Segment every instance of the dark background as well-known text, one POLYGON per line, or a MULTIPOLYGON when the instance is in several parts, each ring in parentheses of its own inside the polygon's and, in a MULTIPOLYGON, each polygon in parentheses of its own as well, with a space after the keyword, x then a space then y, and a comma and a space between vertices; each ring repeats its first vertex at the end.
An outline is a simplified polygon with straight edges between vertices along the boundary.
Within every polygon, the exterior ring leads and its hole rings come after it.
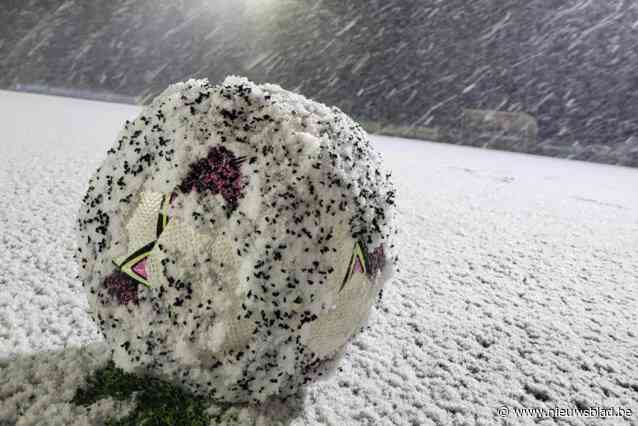
POLYGON ((193 77, 206 77, 216 84, 228 74, 244 75, 255 82, 272 82, 327 104, 335 105, 373 128, 408 137, 422 128, 437 129, 436 140, 617 164, 638 166, 638 2, 605 0, 440 0, 326 1, 240 0, 157 1, 1 0, 0 19, 0 88, 50 93, 143 104, 173 82, 193 77), (537 119, 538 133, 532 144, 513 137, 504 141, 493 135, 486 140, 461 129, 463 109, 524 112, 537 119))

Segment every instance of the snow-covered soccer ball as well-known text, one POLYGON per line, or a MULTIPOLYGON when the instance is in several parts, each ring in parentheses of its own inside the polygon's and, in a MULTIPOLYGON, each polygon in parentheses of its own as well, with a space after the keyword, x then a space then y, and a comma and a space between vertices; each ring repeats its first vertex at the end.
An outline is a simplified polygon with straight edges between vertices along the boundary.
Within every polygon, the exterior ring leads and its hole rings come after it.
POLYGON ((288 395, 334 366, 348 340, 361 328, 396 264, 394 209, 395 192, 388 173, 361 127, 340 111, 270 84, 257 85, 234 75, 215 87, 206 80, 192 80, 172 85, 122 129, 106 157, 91 179, 78 214, 78 250, 76 256, 92 315, 110 345, 116 365, 128 371, 154 375, 224 402, 262 401, 273 395, 288 395))

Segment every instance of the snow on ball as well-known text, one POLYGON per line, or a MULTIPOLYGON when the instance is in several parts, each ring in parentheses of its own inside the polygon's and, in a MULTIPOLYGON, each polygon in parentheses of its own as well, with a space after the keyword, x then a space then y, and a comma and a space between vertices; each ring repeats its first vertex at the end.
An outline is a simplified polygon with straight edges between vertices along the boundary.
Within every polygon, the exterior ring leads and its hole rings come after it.
POLYGON ((110 346, 115 364, 126 371, 153 375, 218 400, 229 402, 259 402, 275 395, 284 396, 296 392, 300 386, 332 371, 347 342, 362 326, 396 265, 394 189, 389 175, 361 127, 335 107, 331 108, 271 84, 258 85, 234 75, 215 87, 206 80, 191 80, 170 86, 133 121, 127 122, 90 181, 78 214, 78 247, 76 257, 93 317, 110 346))

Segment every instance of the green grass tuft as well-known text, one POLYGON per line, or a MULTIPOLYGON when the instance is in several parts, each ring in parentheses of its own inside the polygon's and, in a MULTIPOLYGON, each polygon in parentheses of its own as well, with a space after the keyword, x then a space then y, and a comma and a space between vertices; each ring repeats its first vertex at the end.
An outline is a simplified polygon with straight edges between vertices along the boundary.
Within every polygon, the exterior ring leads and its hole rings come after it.
POLYGON ((78 389, 71 402, 77 405, 88 406, 102 399, 110 397, 117 400, 124 400, 135 397, 136 407, 129 415, 119 420, 111 419, 105 424, 109 426, 130 426, 144 425, 148 426, 163 425, 179 425, 198 426, 209 425, 212 417, 206 413, 207 404, 204 398, 195 396, 184 390, 174 385, 156 378, 148 377, 139 377, 133 374, 127 373, 116 367, 112 360, 88 378, 86 387, 78 389))

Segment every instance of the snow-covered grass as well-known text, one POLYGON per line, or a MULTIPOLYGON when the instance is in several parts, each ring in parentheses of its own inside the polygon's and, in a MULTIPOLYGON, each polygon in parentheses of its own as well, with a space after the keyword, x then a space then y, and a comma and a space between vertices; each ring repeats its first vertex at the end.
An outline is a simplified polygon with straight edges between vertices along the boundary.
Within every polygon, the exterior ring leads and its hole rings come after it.
MULTIPOLYGON (((397 187, 401 238, 400 273, 385 287, 383 309, 374 314, 367 330, 351 344, 336 376, 311 386, 297 399, 259 409, 210 407, 211 418, 236 419, 236 423, 311 425, 535 424, 536 417, 496 416, 499 406, 562 408, 617 407, 634 410, 631 417, 588 418, 575 416, 546 418, 542 424, 638 424, 638 170, 376 136, 374 142, 393 171, 397 187)), ((139 112, 138 107, 0 91, 1 138, 0 145, 0 424, 101 424, 108 418, 126 418, 136 407, 134 400, 103 399, 89 406, 70 403, 79 389, 86 388, 89 376, 107 365, 107 352, 85 310, 87 305, 72 258, 74 217, 89 176, 113 140, 123 121, 139 112)))

